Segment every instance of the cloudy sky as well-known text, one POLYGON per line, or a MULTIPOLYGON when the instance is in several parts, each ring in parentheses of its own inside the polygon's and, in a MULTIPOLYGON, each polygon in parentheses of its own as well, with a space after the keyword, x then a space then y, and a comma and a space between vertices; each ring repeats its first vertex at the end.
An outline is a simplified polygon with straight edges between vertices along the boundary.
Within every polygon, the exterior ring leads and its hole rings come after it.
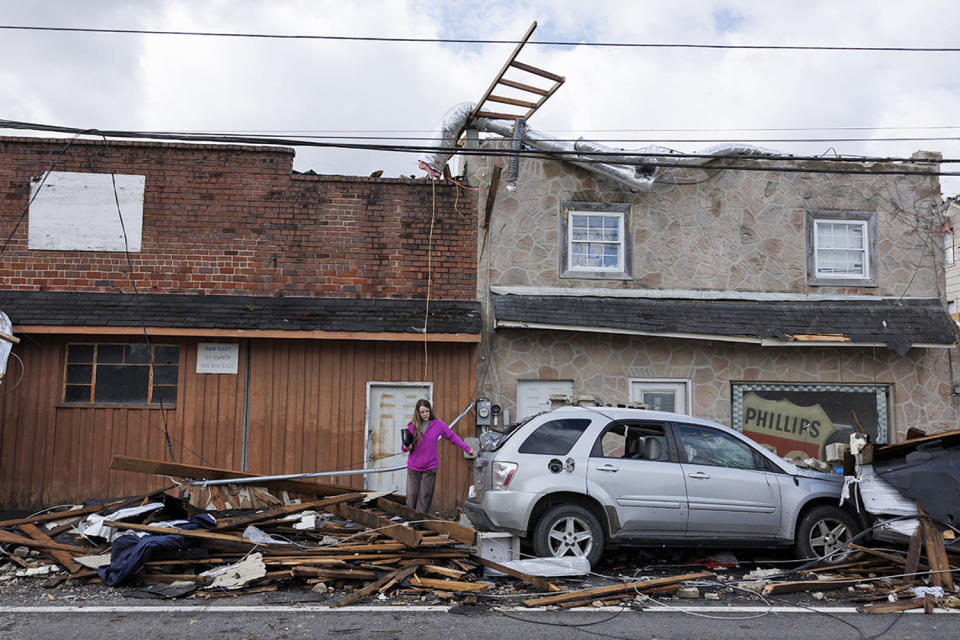
MULTIPOLYGON (((16 31, 0 29, 0 118, 85 128, 182 131, 261 132, 279 135, 429 136, 448 106, 479 99, 514 47, 508 44, 439 44, 16 31)), ((960 158, 960 109, 960 52, 868 52, 626 48, 527 45, 519 59, 567 77, 566 83, 529 122, 532 127, 559 137, 631 140, 610 145, 641 148, 651 140, 685 151, 706 148, 714 140, 763 140, 760 145, 800 154, 834 153, 904 156, 918 149, 938 150, 948 158, 960 158), (843 138, 914 138, 900 141, 847 141, 843 138)), ((279 0, 268 2, 214 0, 46 1, 0 0, 1 25, 257 33, 265 34, 518 40, 535 19, 539 24, 532 41, 915 47, 957 47, 960 30, 960 5, 954 0, 781 0, 777 1, 721 0, 519 0, 472 2, 401 0, 279 0)), ((382 168, 387 176, 420 174, 413 154, 299 148, 295 167, 300 170, 363 175, 382 168)), ((960 192, 960 178, 943 178, 945 195, 960 192)))

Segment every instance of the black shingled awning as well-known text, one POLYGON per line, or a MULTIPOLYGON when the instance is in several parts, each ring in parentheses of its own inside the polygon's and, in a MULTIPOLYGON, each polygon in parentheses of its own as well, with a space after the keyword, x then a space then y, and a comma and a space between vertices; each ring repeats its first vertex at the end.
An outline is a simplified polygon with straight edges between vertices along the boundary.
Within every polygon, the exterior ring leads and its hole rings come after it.
MULTIPOLYGON (((14 291, 0 291, 0 310, 4 311, 15 325, 115 327, 163 327, 187 329, 211 329, 423 333, 425 300, 286 297, 264 297, 209 295, 183 295, 103 293, 14 291)), ((479 302, 474 301, 430 300, 427 328, 429 334, 480 333, 481 326, 479 302)))
POLYGON ((693 338, 715 336, 787 340, 790 334, 842 334, 855 343, 881 343, 903 355, 913 344, 952 345, 956 339, 956 326, 937 299, 910 299, 779 301, 676 299, 623 297, 494 294, 496 326, 576 328, 606 329, 651 334, 686 334, 693 338))

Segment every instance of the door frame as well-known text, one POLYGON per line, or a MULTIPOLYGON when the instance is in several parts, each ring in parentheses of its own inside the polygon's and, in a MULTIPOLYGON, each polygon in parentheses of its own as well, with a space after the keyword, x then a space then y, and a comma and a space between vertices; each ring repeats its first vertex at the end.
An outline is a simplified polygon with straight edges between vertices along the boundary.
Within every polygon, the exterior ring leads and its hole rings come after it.
MULTIPOLYGON (((427 398, 433 405, 434 386, 433 382, 376 381, 367 381, 365 389, 364 424, 364 443, 363 468, 368 470, 368 466, 370 451, 370 410, 371 394, 373 386, 409 387, 427 388, 427 398)), ((368 486, 368 474, 364 474, 363 483, 365 490, 368 486)))

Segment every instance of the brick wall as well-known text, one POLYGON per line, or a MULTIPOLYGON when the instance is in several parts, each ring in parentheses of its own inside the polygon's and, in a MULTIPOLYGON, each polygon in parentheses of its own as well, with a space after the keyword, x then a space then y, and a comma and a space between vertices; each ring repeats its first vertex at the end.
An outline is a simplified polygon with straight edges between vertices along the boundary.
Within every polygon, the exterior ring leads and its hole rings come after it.
POLYGON ((432 299, 476 299, 476 196, 451 184, 435 184, 421 180, 292 174, 293 150, 281 147, 172 144, 146 142, 77 141, 57 160, 67 140, 0 137, 0 247, 10 239, 0 258, 0 288, 60 291, 131 292, 133 281, 141 293, 183 293, 393 298, 413 298, 426 296, 429 270, 432 299), (142 252, 129 254, 132 274, 123 252, 41 251, 27 249, 29 182, 51 168, 58 171, 145 175, 142 252))

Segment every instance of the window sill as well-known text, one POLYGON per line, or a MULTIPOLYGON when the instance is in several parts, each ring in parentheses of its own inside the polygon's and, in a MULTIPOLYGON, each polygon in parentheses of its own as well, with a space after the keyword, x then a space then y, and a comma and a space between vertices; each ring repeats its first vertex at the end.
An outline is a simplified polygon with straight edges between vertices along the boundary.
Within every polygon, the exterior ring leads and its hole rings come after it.
POLYGON ((808 276, 807 283, 810 286, 826 286, 849 287, 857 287, 874 288, 879 287, 879 283, 875 279, 867 278, 820 278, 808 276))
MULTIPOLYGON (((160 404, 142 404, 110 403, 73 403, 59 402, 54 406, 58 409, 126 409, 149 410, 161 410, 160 404)), ((163 410, 176 409, 176 404, 163 403, 163 410)))
POLYGON ((575 279, 598 280, 632 280, 632 276, 628 273, 622 272, 590 271, 578 271, 568 270, 560 273, 559 276, 562 279, 575 279))

